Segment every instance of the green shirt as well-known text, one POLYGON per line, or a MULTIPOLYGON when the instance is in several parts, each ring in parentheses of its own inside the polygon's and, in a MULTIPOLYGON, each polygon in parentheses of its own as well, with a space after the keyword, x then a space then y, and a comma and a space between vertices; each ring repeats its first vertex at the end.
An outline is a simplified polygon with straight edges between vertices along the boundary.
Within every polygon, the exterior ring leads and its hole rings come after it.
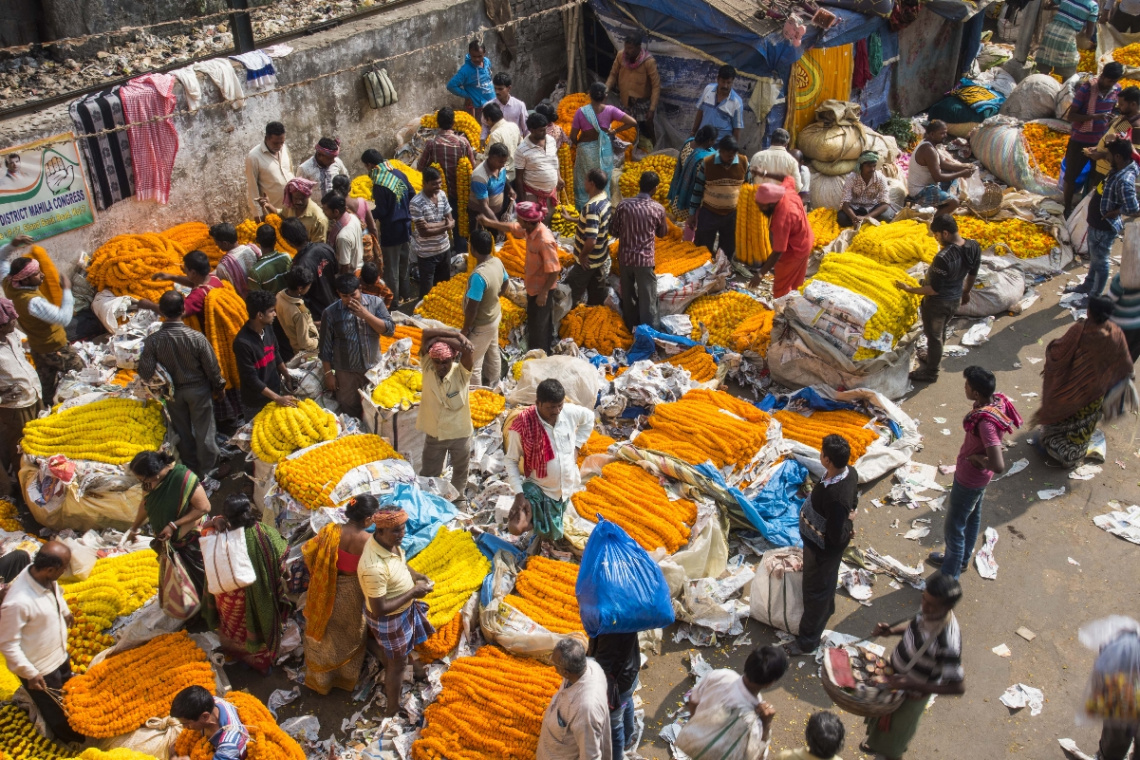
POLYGON ((290 270, 291 260, 289 256, 281 252, 275 252, 267 256, 263 256, 254 266, 250 272, 248 279, 248 290, 262 290, 276 293, 284 288, 284 275, 290 270))

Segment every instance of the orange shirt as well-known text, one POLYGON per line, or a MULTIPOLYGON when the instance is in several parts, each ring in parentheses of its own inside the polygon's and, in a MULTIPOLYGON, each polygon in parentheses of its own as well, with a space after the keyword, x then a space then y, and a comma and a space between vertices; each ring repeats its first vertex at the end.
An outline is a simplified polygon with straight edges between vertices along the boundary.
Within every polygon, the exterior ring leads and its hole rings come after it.
POLYGON ((541 294, 548 275, 562 271, 558 256, 558 248, 556 240, 551 232, 543 223, 539 223, 532 232, 526 233, 521 224, 515 223, 510 231, 513 236, 526 239, 526 258, 524 272, 524 284, 528 296, 537 296, 541 294))

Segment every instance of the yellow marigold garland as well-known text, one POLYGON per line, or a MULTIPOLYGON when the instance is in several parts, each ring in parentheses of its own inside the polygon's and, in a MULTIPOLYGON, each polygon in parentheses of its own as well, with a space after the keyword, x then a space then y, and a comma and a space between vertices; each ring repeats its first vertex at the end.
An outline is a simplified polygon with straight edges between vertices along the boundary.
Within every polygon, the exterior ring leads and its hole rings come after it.
POLYGON ((445 526, 441 528, 428 546, 407 563, 410 568, 430 578, 435 584, 432 590, 423 600, 428 606, 428 620, 438 631, 423 644, 421 650, 438 658, 455 648, 461 629, 451 624, 458 618, 463 606, 480 587, 491 568, 491 563, 479 550, 470 534, 462 529, 451 530, 445 526))
POLYGON ((86 736, 104 738, 121 735, 139 728, 151 717, 168 715, 171 702, 176 694, 188 686, 197 685, 215 693, 214 673, 206 654, 183 630, 175 633, 160 635, 143 645, 108 657, 84 674, 71 679, 63 686, 63 704, 71 728, 86 736))
POLYGON ((762 357, 766 357, 770 344, 774 315, 774 311, 767 309, 762 309, 738 324, 730 336, 729 347, 738 352, 750 350, 762 357))
MULTIPOLYGON (((12 696, 22 685, 19 678, 7 668, 6 663, 0 657, 0 701, 10 700, 12 696)), ((3 739, 3 713, 0 711, 0 752, 4 752, 6 743, 3 739)))
POLYGON ((887 224, 875 225, 865 224, 854 237, 846 253, 863 255, 882 265, 891 265, 906 269, 919 262, 930 263, 939 249, 938 245, 923 222, 915 220, 903 220, 887 224))
MULTIPOLYGON (((465 111, 457 111, 455 113, 455 120, 453 131, 464 135, 467 139, 473 150, 479 150, 481 145, 481 136, 482 130, 479 124, 473 116, 465 111)), ((422 128, 433 129, 438 129, 437 113, 431 113, 421 117, 420 124, 422 128)))
POLYGON ((570 135, 572 128, 572 123, 574 116, 578 109, 590 103, 590 99, 588 93, 571 93, 564 96, 559 102, 557 108, 557 124, 561 126, 566 135, 570 135))
POLYGON ((657 405, 648 420, 650 428, 638 434, 633 443, 640 448, 657 451, 671 455, 695 465, 711 460, 718 467, 747 463, 766 442, 769 416, 756 407, 721 391, 695 389, 688 392, 678 401, 657 405))
POLYGON ((137 375, 136 370, 125 368, 120 368, 109 382, 110 384, 125 388, 137 375))
POLYGON ((263 462, 274 464, 289 454, 318 442, 332 440, 339 433, 335 415, 320 407, 313 399, 304 399, 295 407, 280 406, 273 402, 269 403, 254 417, 252 431, 251 447, 255 455, 263 462))
POLYGON ((469 237, 470 231, 468 205, 470 194, 470 188, 471 176, 473 168, 470 160, 465 156, 458 162, 456 172, 457 194, 457 209, 455 209, 457 227, 460 235, 465 238, 469 237))
POLYGON ((575 235, 578 227, 580 217, 577 211, 572 205, 560 204, 555 207, 552 217, 550 226, 551 230, 559 235, 566 237, 571 237, 575 235))
POLYGON ((36 419, 27 423, 21 445, 25 453, 37 457, 49 457, 60 453, 70 459, 95 461, 116 465, 128 463, 138 452, 158 449, 164 440, 166 428, 160 403, 111 397, 61 411, 36 419))
POLYGON ((23 710, 14 703, 0 705, 0 756, 8 760, 67 760, 72 757, 73 753, 42 735, 23 710))
POLYGON ((74 620, 68 631, 68 650, 72 671, 77 674, 82 674, 86 672, 93 657, 108 648, 115 644, 115 639, 109 635, 100 631, 97 623, 90 621, 81 606, 70 606, 74 620))
POLYGON ((575 564, 550 559, 537 555, 528 558, 526 568, 519 573, 514 592, 504 598, 503 603, 511 606, 551 632, 563 634, 583 631, 575 588, 579 567, 575 564))
POLYGON ((209 235, 209 226, 203 222, 191 221, 176 225, 164 231, 160 234, 176 243, 179 247, 188 252, 196 250, 206 253, 210 261, 211 266, 216 266, 224 254, 209 235))
POLYGON ((559 334, 561 338, 573 338, 580 347, 595 350, 606 356, 612 355, 615 348, 629 349, 633 342, 633 336, 619 314, 607 306, 589 306, 580 303, 564 317, 560 325, 559 334))
POLYGON ((504 410, 506 401, 504 396, 489 390, 478 388, 470 391, 470 406, 473 425, 477 429, 485 427, 496 419, 504 410))
POLYGON ((736 259, 746 266, 754 266, 762 264, 772 254, 769 218, 761 212, 754 199, 755 186, 746 183, 742 186, 738 201, 736 223, 736 259))
POLYGON ((1035 258, 1049 254, 1058 244, 1057 240, 1040 226, 1018 218, 990 221, 970 216, 961 215, 956 217, 960 233, 963 237, 976 240, 984 251, 1000 242, 1008 245, 1016 257, 1026 259, 1035 258))
POLYGON ((808 219, 813 232, 816 248, 822 248, 828 245, 838 237, 841 231, 837 219, 837 211, 826 207, 813 208, 808 214, 808 219))
POLYGON ((747 318, 766 308, 760 301, 738 291, 728 291, 716 294, 703 295, 694 300, 685 310, 694 327, 690 337, 694 340, 701 340, 701 324, 708 330, 708 344, 728 347, 732 332, 747 318))
POLYGON ((526 247, 526 241, 507 234, 505 242, 497 252, 497 256, 502 262, 510 277, 521 278, 525 275, 526 247))
MULTIPOLYGON (((707 248, 683 240, 679 235, 675 238, 671 235, 656 241, 654 273, 659 276, 667 274, 680 276, 711 262, 712 258, 707 248)), ((620 273, 618 258, 619 241, 614 241, 610 248, 612 271, 616 274, 620 273)))
MULTIPOLYGON (((305 760, 306 756, 299 744, 281 729, 267 707, 254 696, 244 692, 231 691, 222 698, 237 709, 239 718, 250 734, 246 760, 305 760)), ((170 756, 186 756, 194 760, 213 760, 214 748, 201 733, 184 728, 175 742, 170 756)))
POLYGON ((639 466, 624 462, 613 462, 603 468, 602 475, 588 480, 585 491, 578 492, 572 497, 575 508, 579 515, 591 522, 597 522, 597 514, 619 525, 648 552, 663 546, 671 555, 688 542, 692 524, 696 522, 697 510, 693 502, 683 499, 670 501, 658 479, 639 466))
POLYGON ((275 474, 276 482, 299 502, 310 509, 338 506, 330 500, 330 494, 349 471, 361 465, 386 459, 404 459, 383 439, 373 434, 351 434, 328 443, 320 444, 302 454, 279 461, 275 474))
POLYGON ((397 159, 392 159, 387 162, 391 167, 398 170, 405 175, 416 194, 422 191, 422 173, 417 170, 413 167, 397 159))
MULTIPOLYGON (((462 273, 436 284, 415 310, 415 314, 427 318, 436 320, 456 329, 460 329, 463 324, 463 299, 467 289, 468 273, 462 273)), ((524 324, 527 311, 500 295, 501 319, 499 329, 499 346, 508 345, 510 332, 524 324)))
POLYGON ((422 374, 419 370, 407 368, 397 370, 379 383, 373 391, 371 397, 374 403, 379 407, 390 409, 402 408, 407 409, 420 401, 423 384, 422 374))
POLYGON ((233 288, 231 284, 223 281, 223 287, 210 289, 205 298, 203 308, 204 332, 214 350, 227 388, 232 389, 240 389, 240 376, 233 347, 236 336, 247 320, 248 315, 244 300, 233 288))
POLYGON ((15 532, 23 530, 19 517, 18 509, 16 505, 10 498, 4 497, 0 497, 0 529, 10 532, 15 532))
MULTIPOLYGON (((87 579, 61 584, 65 598, 73 612, 82 611, 84 623, 91 626, 90 631, 103 631, 110 627, 117 617, 129 615, 140 608, 156 594, 158 585, 159 567, 157 555, 152 549, 138 551, 98 558, 87 579)), ((81 633, 89 633, 86 628, 81 633)))
POLYGON ((854 463, 863 456, 869 446, 879 438, 878 433, 871 429, 864 427, 871 421, 870 417, 851 410, 815 411, 809 416, 786 410, 779 410, 772 415, 781 423, 783 437, 800 442, 817 450, 821 449, 823 438, 830 434, 838 434, 846 439, 851 449, 850 461, 854 463))
POLYGON ((1027 123, 1022 126, 1022 131, 1028 147, 1041 172, 1047 176, 1055 179, 1060 177, 1061 163, 1064 158, 1068 143, 1069 135, 1041 124, 1027 123))
POLYGON ((27 252, 19 251, 20 255, 26 256, 36 260, 40 266, 43 277, 43 282, 39 288, 48 301, 56 306, 62 305, 62 287, 59 272, 47 251, 39 245, 32 245, 27 252))
POLYGON ((119 747, 108 750, 102 750, 96 747, 92 747, 85 750, 78 756, 79 760, 156 760, 154 756, 123 747, 119 747))
POLYGON ((363 199, 371 202, 373 196, 373 188, 374 184, 371 178, 368 174, 363 174, 358 176, 353 179, 350 186, 349 197, 363 199))
MULTIPOLYGON (((1079 61, 1077 69, 1078 72, 1093 73, 1097 73, 1098 69, 1096 50, 1091 49, 1089 50, 1078 50, 1079 56, 1079 61)), ((1137 46, 1137 52, 1140 53, 1140 46, 1137 46)))
POLYGON ((157 301, 165 291, 171 289, 172 283, 153 279, 153 275, 160 272, 177 273, 182 272, 182 259, 187 251, 173 241, 156 233, 119 235, 112 238, 93 252, 87 269, 87 280, 97 290, 109 289, 117 296, 129 295, 157 301))
POLYGON ((290 256, 295 254, 296 250, 286 242, 280 232, 283 220, 278 214, 268 214, 262 223, 252 219, 246 219, 236 227, 239 244, 256 244, 256 231, 263 223, 272 226, 277 233, 277 240, 276 249, 290 256))
MULTIPOLYGON (((1133 43, 1128 45, 1118 48, 1113 51, 1113 60, 1132 67, 1140 67, 1140 43, 1133 43)), ((1088 70, 1095 73, 1095 67, 1088 70)))
MULTIPOLYGON (((558 147, 559 172, 566 188, 573 188, 574 158, 573 149, 570 144, 564 143, 558 147)), ((569 129, 567 128, 565 133, 569 134, 569 129)))
POLYGON ((659 204, 666 205, 669 188, 671 184, 676 165, 676 159, 667 154, 648 155, 640 161, 627 163, 623 169, 619 181, 619 187, 623 198, 632 198, 639 194, 639 185, 642 172, 651 171, 658 173, 660 183, 653 197, 659 204))

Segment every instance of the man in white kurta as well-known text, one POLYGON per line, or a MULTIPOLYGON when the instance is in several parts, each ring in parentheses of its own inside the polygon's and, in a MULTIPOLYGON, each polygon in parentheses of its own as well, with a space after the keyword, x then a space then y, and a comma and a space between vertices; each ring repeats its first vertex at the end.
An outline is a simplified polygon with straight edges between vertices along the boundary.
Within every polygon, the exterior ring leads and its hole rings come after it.
POLYGON ((544 713, 536 756, 542 760, 612 760, 612 749, 606 676, 599 664, 586 656, 585 647, 577 639, 565 638, 556 645, 552 657, 553 666, 564 680, 544 713))

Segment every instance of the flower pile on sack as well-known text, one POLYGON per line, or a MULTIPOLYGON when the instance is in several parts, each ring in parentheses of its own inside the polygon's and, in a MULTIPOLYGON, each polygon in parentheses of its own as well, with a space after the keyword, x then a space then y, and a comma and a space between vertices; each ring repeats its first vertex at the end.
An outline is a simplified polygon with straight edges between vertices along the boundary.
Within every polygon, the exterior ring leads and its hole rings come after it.
POLYGON ((223 287, 211 289, 204 298, 203 313, 204 332, 214 350, 227 388, 236 389, 240 387, 240 376, 233 348, 234 340, 249 317, 244 300, 229 283, 223 281, 223 287))
POLYGON ((90 663, 94 656, 115 644, 114 638, 100 630, 95 622, 91 621, 80 606, 70 606, 74 621, 68 630, 68 652, 73 673, 82 674, 86 672, 90 663))
MULTIPOLYGON (((16 691, 23 686, 19 678, 7 668, 6 663, 0 661, 0 701, 8 701, 16 691)), ((3 710, 0 707, 0 752, 6 752, 6 738, 4 732, 3 710)))
POLYGON ((461 609, 480 587, 491 568, 491 563, 480 551, 470 533, 462 529, 450 529, 445 526, 440 528, 433 540, 418 554, 407 563, 411 569, 428 577, 434 584, 432 591, 421 600, 428 605, 427 617, 437 631, 416 649, 430 661, 441 658, 456 647, 462 630, 461 609))
POLYGON ((717 365, 712 356, 703 345, 697 345, 675 355, 661 360, 656 363, 663 363, 687 370, 693 382, 702 383, 715 379, 717 371, 717 365))
POLYGON ((395 371, 376 386, 371 395, 372 400, 379 408, 394 409, 400 408, 406 409, 420 401, 423 384, 422 373, 417 369, 403 368, 395 371))
POLYGON ((406 338, 412 339, 409 358, 412 364, 418 365, 422 346, 422 329, 411 325, 395 324, 392 336, 379 336, 380 348, 382 352, 387 352, 396 341, 406 338))
MULTIPOLYGON (((456 329, 460 329, 463 324, 463 299, 467 289, 468 273, 462 273, 435 285, 415 310, 415 314, 424 318, 436 320, 456 329)), ((526 319, 526 310, 516 305, 507 298, 500 296, 501 319, 499 329, 499 346, 508 346, 510 333, 524 324, 526 319)))
POLYGON ((43 277, 43 281, 40 286, 41 291, 52 305, 59 306, 62 302, 62 287, 59 273, 46 249, 33 244, 23 255, 33 259, 39 264, 43 277))
POLYGON ((738 324, 731 334, 728 347, 737 352, 752 351, 762 357, 766 357, 770 344, 774 316, 775 312, 768 309, 762 309, 738 324))
POLYGON ((725 392, 693 389, 677 401, 657 405, 648 420, 650 428, 639 433, 633 442, 637 447, 666 454, 696 466, 710 460, 719 468, 747 463, 766 443, 770 416, 756 407, 725 392))
POLYGON ((111 397, 69 408, 31 421, 26 424, 21 445, 26 454, 37 457, 48 457, 61 454, 72 460, 88 460, 118 465, 128 463, 138 452, 155 450, 161 446, 167 431, 160 403, 135 399, 111 397))
POLYGON ((549 631, 561 634, 573 633, 583 630, 575 587, 578 573, 578 565, 550 559, 536 555, 528 558, 526 568, 519 573, 513 593, 505 596, 502 603, 512 607, 549 631))
POLYGON ((559 335, 562 339, 571 338, 582 348, 595 350, 605 356, 610 356, 616 348, 629 349, 633 342, 633 336, 619 314, 608 306, 589 306, 580 303, 566 315, 560 324, 559 335))
POLYGON ((808 214, 808 219, 814 235, 816 248, 823 248, 835 240, 841 232, 837 219, 837 211, 829 208, 820 207, 811 210, 808 214))
POLYGON ((1113 60, 1131 67, 1140 67, 1140 43, 1133 43, 1125 46, 1120 47, 1113 51, 1113 60))
POLYGON ((591 435, 579 450, 578 461, 580 467, 586 457, 596 454, 604 454, 608 452, 609 447, 616 443, 615 439, 596 430, 591 430, 591 435))
POLYGON ((169 238, 156 234, 127 234, 115 236, 94 251, 91 256, 87 269, 87 279, 96 291, 109 289, 117 296, 132 296, 157 302, 163 293, 172 288, 172 283, 153 279, 156 273, 164 272, 178 274, 182 272, 182 259, 187 251, 169 238))
POLYGON ((663 546, 670 555, 687 544, 698 511, 694 503, 686 499, 670 500, 658 479, 639 466, 625 462, 612 462, 604 467, 601 475, 590 479, 585 490, 574 494, 572 501, 579 515, 590 522, 597 522, 597 514, 619 525, 648 552, 663 546))
POLYGON ((168 715, 173 697, 188 686, 199 685, 214 694, 215 688, 214 672, 205 652, 190 637, 186 630, 158 636, 141 646, 112 655, 93 667, 85 674, 72 678, 63 686, 63 706, 71 727, 82 735, 98 738, 118 736, 135 730, 157 715, 168 715))
MULTIPOLYGON (((305 760, 306 756, 299 744, 280 728, 275 717, 257 698, 245 692, 230 691, 223 698, 237 709, 239 719, 249 732, 247 760, 305 760)), ((183 756, 195 760, 213 760, 214 748, 200 732, 183 729, 171 750, 171 757, 183 756)))
POLYGON ((573 205, 560 204, 556 206, 552 215, 550 227, 552 231, 561 236, 566 237, 573 237, 576 233, 580 217, 573 205))
POLYGON ((139 609, 157 592, 159 571, 158 556, 152 549, 98 558, 87 579, 61 585, 66 600, 73 613, 83 612, 85 627, 68 632, 79 640, 93 638, 94 634, 110 628, 117 617, 129 615, 139 609))
POLYGON ((338 506, 330 500, 330 494, 349 471, 364 464, 389 459, 404 459, 382 437, 362 433, 347 435, 327 443, 320 444, 300 454, 285 459, 278 463, 275 473, 276 483, 301 504, 311 509, 338 506))
POLYGON ((422 173, 413 167, 397 159, 389 159, 388 165, 404 174, 413 189, 418 195, 422 190, 422 173))
POLYGON ((667 197, 676 167, 677 160, 670 156, 663 154, 645 156, 641 161, 626 163, 619 179, 619 186, 622 198, 632 198, 639 194, 639 185, 642 172, 653 171, 659 176, 660 182, 653 196, 656 201, 663 205, 667 205, 667 197))
POLYGON ((277 234, 276 249, 291 256, 296 253, 296 249, 289 245, 281 234, 280 230, 283 220, 278 214, 268 214, 262 222, 252 219, 247 219, 235 227, 239 244, 248 245, 256 245, 256 231, 263 224, 268 224, 273 227, 277 234))
POLYGON ((269 403, 255 415, 252 425, 251 449, 262 462, 274 464, 293 452, 319 442, 333 440, 339 431, 335 415, 322 408, 313 399, 304 399, 295 407, 281 406, 274 402, 269 403))
POLYGON ((441 677, 442 690, 437 698, 424 712, 424 726, 412 747, 412 760, 529 760, 535 757, 543 713, 563 680, 553 668, 534 659, 513 656, 489 644, 480 648, 474 655, 456 660, 441 677))
MULTIPOLYGON (((455 120, 453 131, 463 134, 467 139, 473 150, 479 150, 481 143, 481 127, 474 117, 465 111, 457 110, 454 112, 455 120)), ((434 112, 423 116, 420 120, 420 128, 438 129, 437 113, 434 112)))
POLYGON ((894 266, 906 269, 920 262, 930 263, 939 250, 938 246, 925 223, 915 220, 903 220, 897 222, 876 225, 868 224, 862 226, 847 249, 847 253, 858 254, 873 259, 875 263, 894 266))
POLYGON ((1014 218, 997 221, 989 221, 970 216, 956 216, 960 234, 964 237, 976 240, 982 249, 985 250, 999 243, 1007 244, 1017 258, 1029 259, 1047 255, 1058 245, 1057 240, 1040 226, 1019 218, 1014 218))
POLYGON ((1041 124, 1029 123, 1023 125, 1022 132, 1031 153, 1041 172, 1052 178, 1060 178, 1061 164, 1064 158, 1068 143, 1069 135, 1041 124))
POLYGON ((495 420, 505 409, 506 399, 502 395, 483 388, 475 388, 470 393, 470 406, 472 422, 476 430, 485 427, 495 420))
POLYGON ((770 219, 761 212, 755 201, 755 186, 746 183, 742 186, 738 200, 735 237, 736 243, 736 259, 746 266, 762 265, 771 254, 770 219))
POLYGON ((851 452, 850 462, 854 463, 864 455, 868 447, 879 438, 878 433, 866 426, 872 421, 868 416, 852 410, 814 411, 807 415, 787 410, 780 410, 771 415, 781 424, 783 436, 799 442, 819 451, 824 437, 830 434, 838 434, 845 438, 850 446, 851 452))
POLYGON ((691 340, 702 340, 702 325, 708 333, 708 344, 727 347, 733 333, 742 322, 762 310, 767 310, 766 306, 755 298, 738 291, 727 291, 699 296, 688 306, 685 312, 690 318, 693 330, 690 336, 691 340))
MULTIPOLYGON (((206 253, 209 258, 211 266, 216 266, 224 254, 217 246, 209 234, 209 226, 203 222, 189 221, 172 227, 159 234, 175 242, 181 249, 187 252, 198 250, 206 253)), ((180 268, 175 273, 181 272, 180 268)))
POLYGON ((457 209, 455 209, 457 230, 459 235, 465 238, 470 234, 468 202, 469 204, 471 175, 473 170, 471 160, 464 156, 459 160, 456 170, 457 196, 457 209))
POLYGON ((0 755, 9 760, 66 760, 73 757, 73 753, 42 735, 22 708, 13 703, 0 704, 0 755))

